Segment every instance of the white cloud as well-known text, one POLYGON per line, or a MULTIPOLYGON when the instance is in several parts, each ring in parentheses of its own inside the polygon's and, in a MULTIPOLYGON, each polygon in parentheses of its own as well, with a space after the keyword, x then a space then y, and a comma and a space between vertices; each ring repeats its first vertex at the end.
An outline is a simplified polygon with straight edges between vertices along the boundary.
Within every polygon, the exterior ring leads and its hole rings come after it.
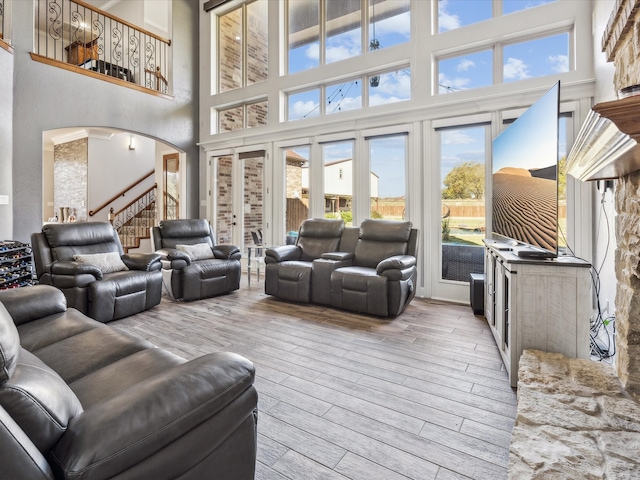
POLYGON ((339 45, 327 47, 326 56, 326 63, 331 63, 349 58, 360 55, 360 49, 351 47, 351 48, 347 45, 339 45))
POLYGON ((443 73, 439 73, 439 93, 447 93, 453 91, 463 90, 467 89, 472 79, 459 77, 453 78, 448 77, 443 73))
POLYGON ((319 60, 319 44, 317 43, 312 43, 305 51, 305 56, 310 59, 317 63, 319 60))
POLYGON ((471 60, 467 59, 462 59, 458 65, 457 66, 457 71, 468 71, 471 67, 475 67, 475 63, 471 60))
POLYGON ((410 38, 410 16, 409 12, 407 12, 376 22, 375 23, 376 36, 381 37, 388 34, 399 34, 407 38, 410 38))
POLYGON ((550 55, 547 60, 552 66, 552 70, 557 73, 568 72, 569 70, 569 59, 567 55, 550 55))
POLYGON ((326 106, 326 113, 334 113, 362 108, 362 99, 360 95, 356 97, 349 97, 339 98, 333 101, 326 106))
POLYGON ((509 57, 504 65, 503 70, 504 80, 520 80, 525 79, 530 77, 527 64, 523 60, 509 57))
POLYGON ((460 130, 443 130, 441 136, 441 143, 444 145, 458 145, 474 143, 475 139, 464 132, 460 130))
POLYGON ((292 120, 304 118, 314 117, 319 115, 319 111, 318 104, 312 101, 298 101, 293 103, 289 112, 289 120, 292 120))
POLYGON ((450 14, 447 10, 448 2, 445 0, 441 0, 438 5, 438 23, 440 31, 446 31, 455 29, 461 26, 459 17, 454 14, 450 14))

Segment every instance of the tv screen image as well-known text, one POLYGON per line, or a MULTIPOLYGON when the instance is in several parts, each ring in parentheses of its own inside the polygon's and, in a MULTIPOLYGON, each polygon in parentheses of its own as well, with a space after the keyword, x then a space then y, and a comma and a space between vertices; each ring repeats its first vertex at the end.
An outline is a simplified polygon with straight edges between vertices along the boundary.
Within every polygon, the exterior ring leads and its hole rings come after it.
POLYGON ((541 249, 540 256, 558 256, 558 132, 560 83, 558 82, 516 120, 492 141, 492 172, 493 184, 492 207, 492 237, 498 240, 509 240, 541 249))

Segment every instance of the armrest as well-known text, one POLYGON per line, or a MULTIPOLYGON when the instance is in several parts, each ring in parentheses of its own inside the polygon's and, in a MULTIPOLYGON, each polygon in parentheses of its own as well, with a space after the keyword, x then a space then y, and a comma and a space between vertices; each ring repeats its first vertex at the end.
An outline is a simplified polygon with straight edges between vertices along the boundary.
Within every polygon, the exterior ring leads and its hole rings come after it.
POLYGON ((227 244, 221 244, 213 247, 213 251, 215 258, 222 259, 241 260, 241 252, 238 246, 227 244))
POLYGON ((301 248, 295 245, 285 245, 277 247, 268 248, 265 253, 265 263, 276 263, 284 261, 297 260, 301 257, 301 248))
POLYGON ((164 269, 173 269, 178 270, 183 268, 191 264, 191 259, 187 253, 173 248, 164 248, 156 251, 156 253, 160 255, 161 262, 164 269))
POLYGON ((49 285, 40 284, 27 288, 12 289, 0 291, 0 300, 11 316, 16 325, 25 323, 58 313, 66 312, 67 306, 66 299, 61 290, 49 285))
POLYGON ((148 459, 162 449, 173 443, 221 411, 253 385, 255 371, 253 364, 245 358, 231 353, 213 353, 176 366, 161 374, 151 377, 118 395, 77 415, 69 424, 68 429, 51 451, 53 469, 65 473, 65 477, 99 478, 111 478, 133 467, 143 459, 148 459))
POLYGON ((72 261, 57 261, 51 265, 51 273, 54 275, 61 275, 76 276, 84 274, 89 274, 94 276, 97 281, 103 278, 102 271, 97 267, 90 264, 72 261))
POLYGON ((400 279, 405 276, 401 271, 408 269, 415 266, 417 262, 415 257, 408 255, 396 255, 383 260, 378 264, 376 269, 378 275, 385 275, 390 277, 394 277, 398 276, 398 278, 391 278, 394 279, 400 279), (393 270, 397 271, 396 273, 392 273, 393 270))
POLYGON ((350 252, 327 252, 322 254, 320 258, 328 260, 343 261, 349 260, 353 260, 354 256, 354 254, 350 252))
POLYGON ((156 253, 129 253, 131 254, 126 254, 121 257, 126 266, 131 270, 141 270, 152 271, 161 269, 160 255, 156 253))

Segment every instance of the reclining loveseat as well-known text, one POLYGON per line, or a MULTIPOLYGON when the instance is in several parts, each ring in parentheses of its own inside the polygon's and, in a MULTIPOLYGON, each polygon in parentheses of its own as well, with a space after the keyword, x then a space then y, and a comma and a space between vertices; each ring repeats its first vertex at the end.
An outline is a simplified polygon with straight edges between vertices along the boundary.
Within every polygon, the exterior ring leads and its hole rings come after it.
POLYGON ((287 300, 306 303, 315 303, 384 317, 400 315, 415 296, 417 273, 416 261, 418 234, 410 222, 366 219, 359 227, 345 227, 342 220, 324 219, 310 219, 304 221, 300 228, 296 244, 267 249, 265 253, 266 272, 265 279, 265 293, 287 300))
POLYGON ((0 478, 16 480, 59 479, 187 479, 250 480, 254 479, 256 452, 257 393, 253 386, 255 366, 246 358, 230 353, 213 353, 188 361, 122 331, 93 320, 67 305, 64 295, 53 286, 38 285, 0 292, 0 478))

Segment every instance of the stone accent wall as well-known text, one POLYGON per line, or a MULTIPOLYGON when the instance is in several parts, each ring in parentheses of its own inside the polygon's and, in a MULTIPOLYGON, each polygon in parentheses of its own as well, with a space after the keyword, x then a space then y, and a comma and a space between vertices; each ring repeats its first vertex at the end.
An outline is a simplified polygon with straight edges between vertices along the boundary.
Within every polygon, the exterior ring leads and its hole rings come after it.
POLYGON ((616 342, 618 375, 622 383, 633 396, 640 400, 640 171, 618 179, 616 187, 615 198, 617 214, 616 221, 616 229, 617 245, 615 257, 617 287, 616 292, 616 321, 617 331, 616 342))
POLYGON ((88 139, 85 138, 54 146, 54 212, 58 215, 59 221, 64 221, 60 216, 60 207, 67 207, 70 215, 75 209, 77 221, 87 221, 88 173, 88 139))
MULTIPOLYGON (((616 228, 617 246, 615 256, 615 264, 617 284, 616 299, 616 325, 617 373, 622 383, 635 398, 640 399, 640 171, 619 179, 616 183, 616 228)), ((640 84, 640 5, 640 0, 617 0, 602 40, 602 46, 608 61, 613 61, 615 66, 614 87, 617 91, 629 86, 640 84)))
POLYGON ((512 432, 508 473, 509 479, 638 479, 638 459, 640 440, 640 405, 627 394, 610 366, 586 359, 570 359, 559 354, 525 350, 519 362, 518 403, 515 427, 512 432))

